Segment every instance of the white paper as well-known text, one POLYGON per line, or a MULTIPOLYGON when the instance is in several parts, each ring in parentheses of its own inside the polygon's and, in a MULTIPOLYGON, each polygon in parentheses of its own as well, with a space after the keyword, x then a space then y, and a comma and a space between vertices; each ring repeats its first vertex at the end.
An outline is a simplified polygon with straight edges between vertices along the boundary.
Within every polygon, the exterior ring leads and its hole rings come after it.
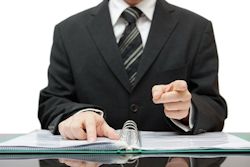
POLYGON ((176 133, 172 132, 147 132, 143 131, 145 132, 140 132, 141 140, 141 149, 146 150, 163 150, 196 149, 250 149, 250 142, 247 141, 235 136, 226 133, 220 132, 215 132, 205 133, 197 135, 177 135, 176 133))
POLYGON ((51 131, 45 130, 37 130, 25 135, 21 136, 5 142, 4 143, 0 143, 0 147, 6 146, 7 147, 11 146, 16 147, 28 147, 47 148, 60 148, 71 147, 84 146, 96 144, 108 144, 112 143, 116 144, 118 141, 109 139, 104 137, 98 137, 96 141, 97 142, 89 142, 86 140, 68 140, 59 135, 54 135, 49 132, 51 131))
MULTIPOLYGON (((173 132, 154 132, 140 131, 140 137, 141 147, 136 149, 149 150, 178 150, 201 149, 250 149, 250 142, 247 141, 235 136, 221 132, 217 132, 205 133, 197 135, 179 135, 173 132)), ((0 143, 0 150, 4 147, 11 147, 18 148, 16 147, 39 148, 47 148, 51 149, 56 148, 83 148, 87 146, 93 146, 97 145, 101 146, 110 145, 112 144, 120 148, 128 147, 128 145, 122 141, 112 140, 102 137, 98 137, 96 142, 89 142, 85 140, 67 140, 59 135, 52 135, 49 131, 45 130, 38 130, 29 134, 21 136, 5 142, 0 143)), ((101 149, 109 149, 108 147, 104 147, 101 149)))

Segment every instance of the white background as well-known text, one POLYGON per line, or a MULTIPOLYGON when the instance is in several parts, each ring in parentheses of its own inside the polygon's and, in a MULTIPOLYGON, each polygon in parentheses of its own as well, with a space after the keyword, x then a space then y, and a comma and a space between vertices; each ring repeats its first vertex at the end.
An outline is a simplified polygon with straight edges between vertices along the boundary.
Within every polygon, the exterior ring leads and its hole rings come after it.
MULTIPOLYGON (((39 92, 47 83, 47 70, 48 66, 54 26, 59 22, 70 16, 83 10, 98 4, 101 0, 8 0, 4 1, 0 1, 0 133, 22 133, 41 128, 37 116, 39 92)), ((250 99, 249 97, 250 93, 250 64, 249 60, 250 54, 250 19, 249 0, 240 0, 236 1, 230 0, 169 0, 169 2, 193 11, 207 18, 213 22, 214 30, 219 54, 220 64, 220 69, 219 73, 220 81, 220 91, 227 101, 229 111, 229 115, 225 125, 224 131, 229 132, 249 132, 250 122, 249 123, 250 113, 249 107, 250 99)))

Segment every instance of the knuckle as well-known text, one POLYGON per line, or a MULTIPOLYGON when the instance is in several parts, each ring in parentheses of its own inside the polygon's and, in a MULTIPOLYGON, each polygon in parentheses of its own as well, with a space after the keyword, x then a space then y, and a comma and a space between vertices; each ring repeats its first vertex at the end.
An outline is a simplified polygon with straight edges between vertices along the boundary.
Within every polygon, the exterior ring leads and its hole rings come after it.
POLYGON ((172 119, 176 119, 176 115, 170 112, 167 114, 168 117, 172 119))
POLYGON ((165 102, 166 104, 169 98, 170 100, 170 96, 169 93, 165 92, 167 93, 163 93, 161 96, 161 100, 165 102))
POLYGON ((188 108, 188 102, 181 102, 180 104, 180 108, 178 109, 182 110, 186 110, 184 109, 188 108))
POLYGON ((170 112, 164 107, 164 113, 167 114, 170 112))
POLYGON ((184 80, 180 80, 180 82, 182 85, 183 86, 187 87, 187 82, 184 80))
POLYGON ((84 111, 86 112, 82 112, 81 115, 82 116, 81 119, 85 120, 90 118, 92 114, 92 111, 84 111))
POLYGON ((165 108, 166 112, 170 110, 172 109, 170 108, 172 108, 170 104, 166 103, 164 105, 164 110, 165 108))
POLYGON ((72 126, 71 124, 71 131, 78 131, 83 128, 81 126, 77 124, 73 124, 72 126))
POLYGON ((174 115, 175 119, 178 119, 179 120, 183 118, 182 113, 181 114, 180 110, 178 110, 175 115, 175 117, 174 115))
POLYGON ((180 110, 178 114, 178 118, 181 119, 185 116, 185 112, 184 112, 180 110))
POLYGON ((59 130, 63 130, 64 126, 64 123, 62 121, 60 124, 59 122, 58 128, 59 130))
POLYGON ((187 113, 188 110, 184 110, 186 109, 182 110, 179 111, 180 115, 184 116, 187 115, 188 111, 187 113))
POLYGON ((66 131, 70 129, 70 125, 67 123, 65 123, 62 128, 66 131))
POLYGON ((192 97, 192 95, 188 90, 187 95, 188 99, 191 99, 192 97))
POLYGON ((157 88, 159 86, 155 85, 152 87, 152 91, 154 92, 157 88))
POLYGON ((186 111, 187 110, 189 109, 191 105, 191 101, 187 101, 189 102, 186 102, 184 108, 185 106, 186 111))
POLYGON ((181 119, 182 119, 188 116, 188 112, 187 112, 184 110, 181 114, 181 119))
POLYGON ((188 91, 183 95, 183 101, 190 101, 192 97, 191 93, 188 91))
POLYGON ((172 112, 168 111, 170 110, 164 109, 164 112, 167 117, 172 118, 173 115, 172 112))

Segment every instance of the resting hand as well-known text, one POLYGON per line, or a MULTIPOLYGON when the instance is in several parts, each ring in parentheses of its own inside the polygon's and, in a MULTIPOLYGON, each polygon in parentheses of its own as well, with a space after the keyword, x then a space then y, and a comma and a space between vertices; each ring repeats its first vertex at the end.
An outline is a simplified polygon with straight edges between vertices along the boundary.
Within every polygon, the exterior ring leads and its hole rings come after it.
POLYGON ((107 137, 111 139, 119 139, 119 135, 116 133, 114 129, 109 126, 106 122, 103 117, 96 113, 95 112, 87 111, 88 112, 83 112, 77 113, 65 120, 60 123, 58 127, 59 129, 60 134, 64 137, 68 139, 75 139, 86 140, 91 141, 91 142, 96 140, 97 136, 103 136, 107 137))
POLYGON ((166 116, 172 119, 181 120, 188 117, 191 104, 191 94, 188 89, 187 87, 187 83, 185 81, 181 80, 176 80, 169 84, 165 85, 155 85, 152 89, 153 102, 156 104, 163 104, 164 106, 164 112, 166 116))

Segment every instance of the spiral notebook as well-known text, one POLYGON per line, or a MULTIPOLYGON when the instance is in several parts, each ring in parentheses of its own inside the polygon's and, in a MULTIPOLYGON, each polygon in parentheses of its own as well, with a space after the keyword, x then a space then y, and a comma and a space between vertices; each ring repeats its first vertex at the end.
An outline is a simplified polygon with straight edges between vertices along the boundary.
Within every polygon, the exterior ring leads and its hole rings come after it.
POLYGON ((97 138, 96 142, 89 142, 85 140, 67 140, 59 135, 54 135, 46 130, 37 130, 2 143, 0 143, 0 154, 15 153, 134 153, 145 153, 149 154, 156 153, 183 153, 206 152, 204 153, 213 152, 250 152, 250 142, 247 141, 233 135, 221 132, 214 132, 195 135, 179 135, 173 132, 160 132, 142 131, 138 131, 136 123, 130 120, 125 122, 123 128, 117 131, 120 135, 120 140, 113 140, 102 137, 97 138))

